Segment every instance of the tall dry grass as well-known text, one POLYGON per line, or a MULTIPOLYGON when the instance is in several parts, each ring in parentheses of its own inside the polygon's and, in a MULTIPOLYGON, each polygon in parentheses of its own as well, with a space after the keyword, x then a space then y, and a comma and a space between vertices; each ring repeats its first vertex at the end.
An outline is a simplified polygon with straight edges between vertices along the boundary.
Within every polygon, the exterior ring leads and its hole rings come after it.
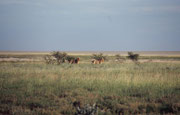
POLYGON ((158 114, 170 113, 171 114, 178 114, 180 110, 180 65, 173 63, 144 63, 140 64, 130 63, 114 63, 110 61, 99 65, 95 65, 88 63, 82 63, 74 65, 65 63, 60 65, 47 65, 43 63, 32 62, 0 63, 0 114, 21 114, 25 113, 30 114, 68 114, 72 115, 78 113, 73 103, 78 103, 78 106, 82 107, 88 104, 92 105, 96 103, 98 107, 98 114, 147 114, 151 113, 158 114))

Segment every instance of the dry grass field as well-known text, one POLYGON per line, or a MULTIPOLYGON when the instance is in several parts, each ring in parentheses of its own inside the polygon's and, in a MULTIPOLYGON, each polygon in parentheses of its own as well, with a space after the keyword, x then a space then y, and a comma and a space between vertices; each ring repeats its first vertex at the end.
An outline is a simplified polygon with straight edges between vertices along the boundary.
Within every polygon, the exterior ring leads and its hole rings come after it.
POLYGON ((139 62, 136 63, 126 58, 128 52, 101 52, 108 57, 103 64, 91 64, 91 55, 98 52, 66 52, 69 54, 80 58, 80 64, 74 64, 64 63, 59 65, 55 64, 46 64, 43 59, 44 55, 50 54, 47 52, 0 52, 0 114, 24 115, 25 114, 30 115, 34 114, 47 115, 51 114, 56 115, 91 115, 95 114, 100 115, 148 114, 166 114, 170 115, 173 114, 177 115, 180 114, 180 52, 134 52, 140 54, 139 62), (115 54, 120 54, 124 60, 116 61, 115 54))

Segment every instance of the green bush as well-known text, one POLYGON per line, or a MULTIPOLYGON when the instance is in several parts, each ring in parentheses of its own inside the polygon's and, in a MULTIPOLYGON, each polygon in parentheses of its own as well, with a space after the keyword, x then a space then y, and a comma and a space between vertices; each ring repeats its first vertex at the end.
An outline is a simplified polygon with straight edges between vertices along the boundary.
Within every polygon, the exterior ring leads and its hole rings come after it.
POLYGON ((63 52, 55 51, 50 54, 52 55, 46 55, 45 54, 44 59, 47 64, 53 64, 57 63, 58 64, 65 63, 67 56, 68 56, 66 52, 63 52))
POLYGON ((92 55, 92 59, 100 60, 105 59, 103 60, 107 60, 106 56, 103 55, 103 53, 98 53, 100 54, 94 54, 92 55))
POLYGON ((132 52, 128 52, 128 54, 127 58, 131 59, 133 61, 138 61, 139 57, 139 54, 135 54, 132 52))
POLYGON ((52 54, 52 56, 54 56, 56 58, 57 64, 60 64, 65 62, 67 55, 67 53, 65 52, 54 51, 52 54))
POLYGON ((67 56, 66 59, 69 63, 70 61, 75 59, 75 57, 71 56, 67 56))

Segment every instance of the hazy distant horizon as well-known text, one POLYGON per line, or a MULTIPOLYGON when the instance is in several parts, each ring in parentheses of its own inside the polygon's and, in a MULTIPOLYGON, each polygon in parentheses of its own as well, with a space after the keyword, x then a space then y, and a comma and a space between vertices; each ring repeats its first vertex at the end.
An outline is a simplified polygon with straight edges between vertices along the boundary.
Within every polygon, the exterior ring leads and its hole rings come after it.
MULTIPOLYGON (((128 55, 128 51, 62 51, 60 52, 65 52, 70 55, 90 55, 94 54, 103 53, 105 55, 113 56, 117 54, 121 55, 122 56, 126 56, 128 55)), ((133 53, 137 53, 141 56, 176 56, 174 57, 178 56, 179 58, 180 54, 180 51, 133 51, 133 53)), ((29 52, 25 51, 0 51, 0 55, 46 55, 51 53, 53 51, 27 51, 29 52)))

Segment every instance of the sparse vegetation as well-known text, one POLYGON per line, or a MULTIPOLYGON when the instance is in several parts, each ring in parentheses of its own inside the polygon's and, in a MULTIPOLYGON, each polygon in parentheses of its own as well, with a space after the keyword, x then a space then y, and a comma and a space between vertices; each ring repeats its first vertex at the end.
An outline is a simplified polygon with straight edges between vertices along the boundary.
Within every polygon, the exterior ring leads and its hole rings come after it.
POLYGON ((139 57, 139 54, 135 54, 132 52, 128 52, 128 56, 127 57, 133 61, 138 61, 139 57))
POLYGON ((77 59, 77 58, 73 56, 69 56, 66 52, 55 51, 51 53, 53 55, 46 55, 45 54, 44 59, 47 64, 53 64, 57 63, 58 65, 66 62, 67 60, 69 63, 73 63, 70 61, 73 61, 77 59))
POLYGON ((103 60, 107 60, 106 56, 103 55, 103 53, 98 53, 100 54, 94 54, 92 55, 92 59, 100 60, 105 59, 103 60))
POLYGON ((77 58, 73 56, 67 56, 66 59, 69 63, 71 60, 75 60, 77 58))
POLYGON ((48 64, 55 64, 56 62, 56 58, 52 57, 54 56, 48 55, 46 55, 45 54, 44 59, 47 65, 48 64))
POLYGON ((90 57, 83 57, 82 63, 75 65, 65 63, 61 63, 60 65, 45 64, 42 62, 0 62, 0 114, 37 114, 72 115, 86 113, 115 115, 124 114, 180 114, 180 65, 177 63, 158 63, 150 62, 137 65, 131 62, 118 64, 109 61, 101 65, 94 65, 89 63, 90 57))
POLYGON ((56 58, 57 64, 65 63, 66 57, 67 57, 67 53, 65 52, 54 51, 52 54, 52 56, 54 56, 56 58))
POLYGON ((116 54, 115 57, 115 61, 116 61, 122 62, 126 59, 124 58, 119 54, 116 54))

